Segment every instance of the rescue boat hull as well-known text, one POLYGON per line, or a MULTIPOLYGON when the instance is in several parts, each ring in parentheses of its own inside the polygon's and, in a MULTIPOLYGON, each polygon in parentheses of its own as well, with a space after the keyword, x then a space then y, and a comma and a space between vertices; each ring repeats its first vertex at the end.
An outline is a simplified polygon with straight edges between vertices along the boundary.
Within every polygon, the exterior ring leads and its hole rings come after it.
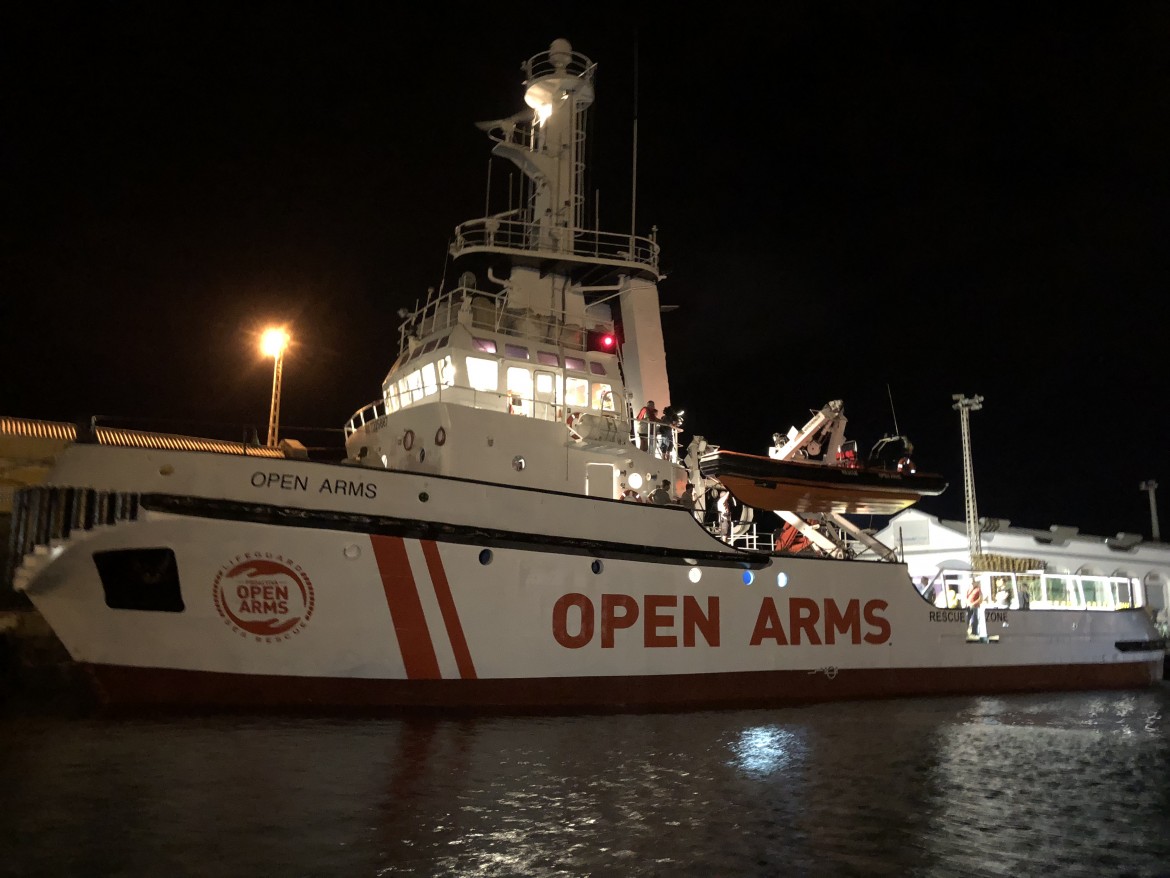
POLYGON ((742 503, 755 508, 809 514, 825 513, 891 515, 908 508, 926 496, 936 496, 945 490, 947 482, 939 475, 899 473, 891 470, 841 467, 794 461, 786 461, 722 450, 704 456, 700 464, 702 473, 716 478, 742 503))

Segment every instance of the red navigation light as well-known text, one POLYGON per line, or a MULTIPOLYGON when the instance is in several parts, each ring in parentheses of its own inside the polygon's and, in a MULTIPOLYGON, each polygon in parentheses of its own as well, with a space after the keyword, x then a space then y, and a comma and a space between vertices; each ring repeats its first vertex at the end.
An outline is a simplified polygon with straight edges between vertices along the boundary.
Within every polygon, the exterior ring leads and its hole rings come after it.
POLYGON ((612 331, 598 330, 588 332, 587 343, 587 349, 591 351, 595 351, 604 353, 615 354, 618 346, 618 341, 616 333, 612 331))

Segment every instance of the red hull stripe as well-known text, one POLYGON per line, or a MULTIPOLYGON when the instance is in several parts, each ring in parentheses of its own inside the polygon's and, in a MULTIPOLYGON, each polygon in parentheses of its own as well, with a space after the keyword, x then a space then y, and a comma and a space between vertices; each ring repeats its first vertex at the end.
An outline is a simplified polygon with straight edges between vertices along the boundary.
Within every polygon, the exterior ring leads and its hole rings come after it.
POLYGON ((441 678, 437 659, 402 537, 374 536, 370 538, 398 641, 407 677, 411 680, 433 680, 441 678))
POLYGON ((476 673, 436 542, 432 540, 421 540, 421 544, 451 646, 462 679, 476 679, 476 673))
POLYGON ((901 696, 999 694, 1066 690, 1137 689, 1156 685, 1162 674, 1162 660, 1103 664, 994 667, 840 670, 834 678, 804 670, 685 675, 457 680, 404 680, 250 675, 104 665, 88 666, 98 685, 98 695, 110 706, 170 708, 268 709, 369 712, 379 710, 515 711, 549 713, 749 707, 901 696))

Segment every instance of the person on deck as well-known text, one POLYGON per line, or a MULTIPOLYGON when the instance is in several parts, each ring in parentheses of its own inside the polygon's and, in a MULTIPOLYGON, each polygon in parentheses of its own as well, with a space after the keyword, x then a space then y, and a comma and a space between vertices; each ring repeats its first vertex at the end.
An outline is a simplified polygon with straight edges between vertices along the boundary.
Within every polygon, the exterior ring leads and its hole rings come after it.
POLYGON ((649 422, 644 426, 637 427, 638 447, 648 451, 656 451, 656 425, 659 421, 659 415, 653 400, 649 400, 638 413, 637 420, 649 422))
POLYGON ((977 581, 972 580, 966 595, 968 611, 968 635, 978 637, 982 642, 987 642, 984 602, 982 590, 977 581))
POLYGON ((663 505, 667 505, 671 503, 670 488, 670 484, 669 480, 662 480, 661 484, 651 491, 648 499, 652 504, 663 505))

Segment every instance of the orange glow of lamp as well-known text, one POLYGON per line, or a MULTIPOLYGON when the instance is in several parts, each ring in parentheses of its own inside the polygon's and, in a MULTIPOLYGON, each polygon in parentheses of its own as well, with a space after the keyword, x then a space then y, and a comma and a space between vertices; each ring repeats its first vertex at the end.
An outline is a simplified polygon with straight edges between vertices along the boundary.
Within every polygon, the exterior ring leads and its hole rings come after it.
POLYGON ((284 327, 274 327, 265 330, 261 337, 260 346, 263 355, 274 357, 274 369, 267 444, 270 448, 278 445, 278 434, 279 414, 284 353, 288 348, 291 338, 284 327))

